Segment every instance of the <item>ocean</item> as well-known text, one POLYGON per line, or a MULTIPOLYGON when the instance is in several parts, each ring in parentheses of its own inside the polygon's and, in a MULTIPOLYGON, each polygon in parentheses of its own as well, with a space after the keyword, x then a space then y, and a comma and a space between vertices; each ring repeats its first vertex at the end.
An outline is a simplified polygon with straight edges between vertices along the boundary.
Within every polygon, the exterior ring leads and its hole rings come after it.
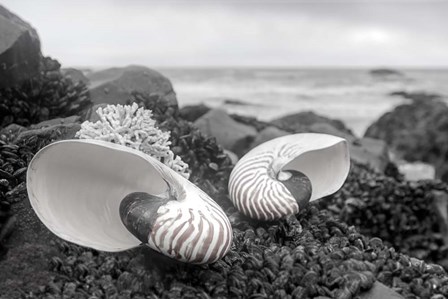
POLYGON ((158 70, 172 81, 180 106, 192 105, 203 103, 211 107, 220 107, 231 113, 256 117, 261 120, 268 121, 286 115, 302 111, 313 111, 318 114, 343 121, 357 136, 362 136, 369 125, 386 112, 409 100, 389 94, 396 91, 419 91, 448 95, 448 70, 397 70, 403 75, 383 76, 374 75, 367 69, 274 69, 212 68, 208 69, 190 68, 186 69, 176 68, 158 70))

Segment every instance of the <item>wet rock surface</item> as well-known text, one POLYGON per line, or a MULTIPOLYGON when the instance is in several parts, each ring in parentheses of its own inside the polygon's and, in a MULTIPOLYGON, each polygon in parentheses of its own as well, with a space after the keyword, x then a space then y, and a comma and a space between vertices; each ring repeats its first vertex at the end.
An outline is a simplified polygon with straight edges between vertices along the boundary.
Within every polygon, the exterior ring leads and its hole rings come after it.
POLYGON ((211 108, 203 104, 199 104, 201 105, 191 105, 185 106, 180 109, 179 113, 182 118, 191 122, 195 121, 200 117, 207 113, 211 108))
POLYGON ((448 182, 447 150, 448 152, 448 119, 446 116, 448 113, 448 106, 441 100, 441 96, 436 94, 420 93, 396 92, 394 95, 400 96, 411 100, 411 103, 401 105, 397 107, 392 111, 385 114, 367 129, 365 136, 384 140, 390 147, 397 159, 401 159, 412 162, 415 161, 421 161, 429 163, 435 166, 436 170, 436 176, 444 181, 448 182))
POLYGON ((376 171, 382 173, 384 173, 388 164, 390 163, 389 153, 389 149, 387 145, 384 141, 378 139, 368 138, 362 138, 354 140, 350 143, 350 155, 351 159, 361 164, 367 165, 376 171))
POLYGON ((257 134, 257 132, 253 127, 245 125, 234 120, 222 109, 212 109, 194 122, 194 125, 204 134, 211 137, 212 136, 216 138, 218 143, 222 145, 225 148, 235 153, 240 156, 247 150, 257 134))
POLYGON ((0 88, 5 88, 14 86, 39 74, 41 58, 40 41, 36 30, 30 25, 8 10, 0 4, 0 88))
POLYGON ((91 83, 90 90, 91 98, 94 104, 106 103, 107 104, 125 104, 129 99, 133 91, 153 95, 163 96, 172 106, 177 106, 177 99, 170 80, 158 72, 146 67, 133 65, 121 68, 112 68, 92 73, 87 76, 91 83))
MULTIPOLYGON (((305 132, 309 131, 316 132, 318 128, 325 124, 329 126, 326 127, 331 130, 334 135, 345 138, 353 137, 353 134, 350 129, 348 129, 342 121, 336 120, 321 116, 311 111, 307 111, 285 116, 278 119, 273 120, 271 123, 276 126, 290 130, 298 133, 301 132, 305 132), (310 130, 309 127, 312 126, 316 126, 316 130, 310 130)), ((324 133, 323 131, 318 133, 324 133)))

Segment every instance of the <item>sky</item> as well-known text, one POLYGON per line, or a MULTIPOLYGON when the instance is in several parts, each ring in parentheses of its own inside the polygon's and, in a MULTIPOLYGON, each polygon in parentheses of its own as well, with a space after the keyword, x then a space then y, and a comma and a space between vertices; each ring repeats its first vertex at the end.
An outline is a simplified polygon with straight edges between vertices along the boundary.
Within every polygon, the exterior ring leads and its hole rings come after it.
POLYGON ((323 0, 292 1, 210 0, 206 1, 190 0, 178 1, 158 0, 0 0, 1 4, 34 26, 39 33, 43 53, 59 60, 63 66, 84 67, 104 67, 137 64, 153 67, 365 67, 448 67, 448 0, 323 0))

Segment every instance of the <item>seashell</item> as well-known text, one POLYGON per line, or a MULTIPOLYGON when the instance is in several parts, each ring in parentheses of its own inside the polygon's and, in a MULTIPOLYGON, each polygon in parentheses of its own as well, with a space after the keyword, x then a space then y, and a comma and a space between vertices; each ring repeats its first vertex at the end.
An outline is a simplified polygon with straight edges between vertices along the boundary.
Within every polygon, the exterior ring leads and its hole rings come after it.
POLYGON ((151 248, 165 255, 180 261, 200 264, 213 262, 223 257, 229 250, 232 238, 232 229, 226 214, 208 195, 170 168, 148 155, 125 146, 98 140, 65 140, 48 145, 37 153, 30 163, 27 174, 27 188, 31 205, 42 222, 57 236, 70 242, 102 251, 114 252, 123 251, 145 243, 151 248))
POLYGON ((261 144, 253 149, 240 159, 231 173, 229 181, 229 191, 230 199, 240 212, 252 218, 262 220, 274 220, 297 213, 306 206, 308 202, 327 196, 337 191, 343 184, 348 174, 350 166, 349 150, 346 140, 332 135, 309 133, 303 133, 280 137, 261 144))

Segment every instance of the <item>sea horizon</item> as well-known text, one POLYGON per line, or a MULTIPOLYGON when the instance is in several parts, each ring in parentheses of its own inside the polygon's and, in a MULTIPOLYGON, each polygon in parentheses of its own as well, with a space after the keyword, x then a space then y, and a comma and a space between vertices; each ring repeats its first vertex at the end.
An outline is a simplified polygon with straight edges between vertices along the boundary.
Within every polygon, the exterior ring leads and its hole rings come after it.
MULTIPOLYGON (((204 104, 212 108, 221 108, 230 113, 253 117, 263 121, 271 121, 277 118, 300 112, 311 111, 326 117, 343 121, 358 137, 362 137, 367 128, 382 115, 398 105, 408 102, 410 100, 391 94, 398 91, 435 93, 442 95, 448 95, 448 69, 405 69, 381 67, 371 68, 351 68, 333 67, 329 68, 281 67, 228 67, 181 67, 149 68, 159 72, 171 81, 180 107, 191 105, 204 104), (374 74, 371 70, 390 70, 391 74, 374 74)), ((104 70, 80 69, 88 78, 91 74, 104 70)))

